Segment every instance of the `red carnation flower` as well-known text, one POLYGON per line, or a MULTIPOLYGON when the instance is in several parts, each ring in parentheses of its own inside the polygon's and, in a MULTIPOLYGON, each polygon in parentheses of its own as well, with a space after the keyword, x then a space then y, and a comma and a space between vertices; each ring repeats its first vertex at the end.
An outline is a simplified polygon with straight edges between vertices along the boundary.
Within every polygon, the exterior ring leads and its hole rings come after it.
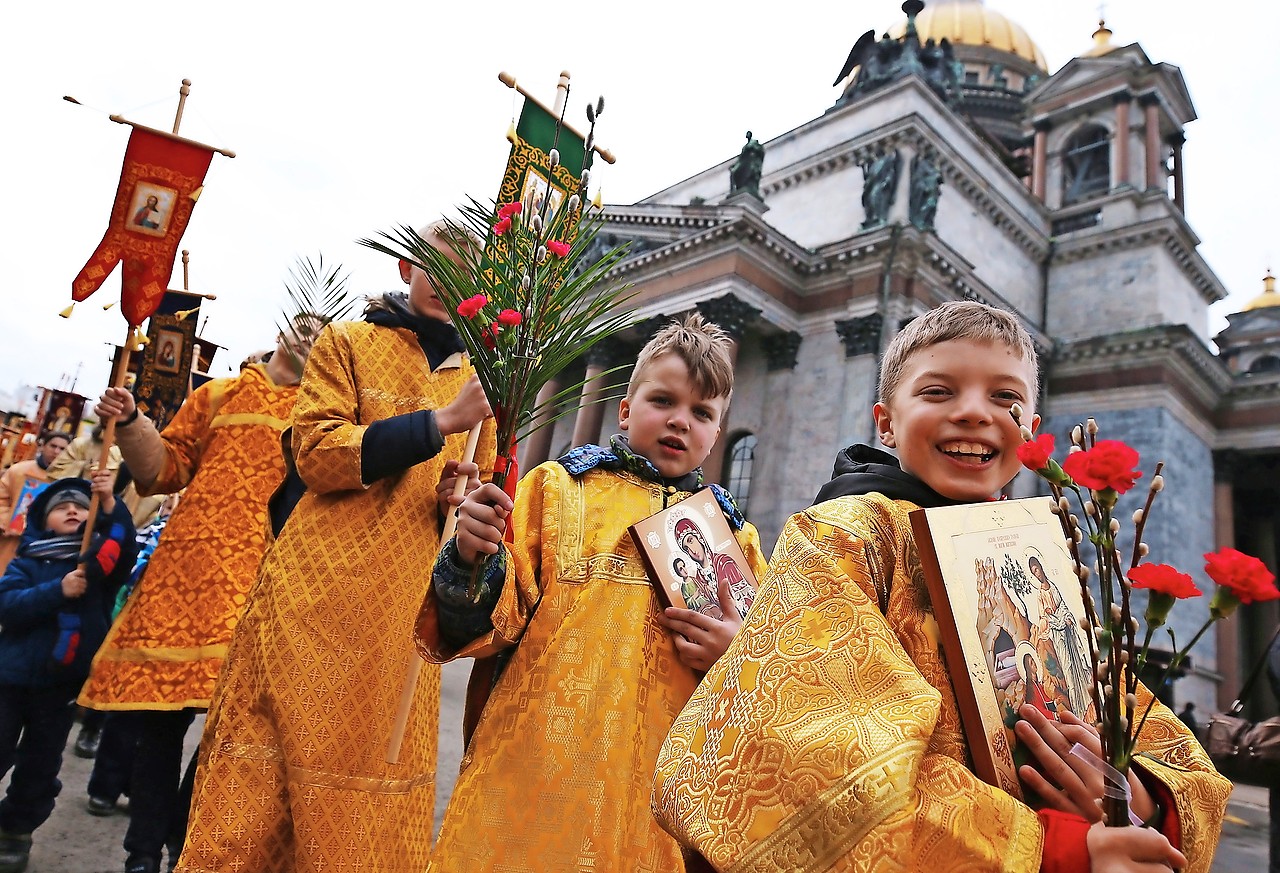
POLYGON ((498 209, 497 215, 500 220, 508 220, 514 215, 522 213, 523 205, 522 201, 515 201, 503 206, 498 209))
POLYGON ((551 240, 546 243, 547 249, 558 257, 563 258, 569 253, 571 246, 567 243, 556 240, 551 240))
POLYGON ((1185 599, 1203 594, 1195 585, 1193 579, 1170 565, 1146 563, 1129 570, 1128 577, 1133 587, 1145 589, 1179 599, 1185 599))
POLYGON ((1134 469, 1139 462, 1139 453, 1121 441, 1113 440, 1100 440, 1089 450, 1068 454, 1062 465, 1067 475, 1084 487, 1097 491, 1110 489, 1121 495, 1131 489, 1142 474, 1140 470, 1134 469))
POLYGON ((1055 447, 1055 437, 1051 434, 1041 434, 1032 441, 1026 441, 1017 448, 1017 456, 1024 466, 1030 470, 1035 471, 1043 470, 1048 466, 1055 447))
POLYGON ((518 311, 511 309, 504 309, 498 315, 497 320, 501 325, 513 327, 518 325, 522 322, 523 318, 522 314, 518 311))
POLYGON ((496 322, 490 324, 483 329, 480 336, 482 342, 488 350, 493 350, 496 348, 498 334, 500 330, 500 326, 496 322))
POLYGON ((493 227, 493 232, 498 236, 505 234, 510 228, 512 223, 511 218, 507 217, 497 222, 493 227))
POLYGON ((482 294, 478 294, 461 302, 457 307, 457 312, 464 317, 469 318, 475 317, 483 308, 488 303, 488 298, 482 294))
POLYGON ((1242 603, 1280 599, 1280 592, 1275 585, 1275 576, 1260 559, 1243 553, 1231 548, 1222 548, 1216 552, 1205 554, 1205 571, 1214 582, 1229 592, 1242 603))

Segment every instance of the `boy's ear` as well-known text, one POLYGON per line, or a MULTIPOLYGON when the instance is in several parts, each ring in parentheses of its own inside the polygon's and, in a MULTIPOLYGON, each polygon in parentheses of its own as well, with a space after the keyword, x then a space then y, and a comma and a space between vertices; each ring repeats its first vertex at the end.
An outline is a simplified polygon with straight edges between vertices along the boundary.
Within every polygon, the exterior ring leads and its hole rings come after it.
POLYGON ((887 408, 883 403, 877 402, 873 407, 873 416, 875 420, 878 434, 881 443, 885 446, 891 448, 896 447, 896 441, 893 431, 891 417, 887 408))
POLYGON ((630 404, 628 399, 624 398, 619 405, 619 426, 621 430, 626 431, 629 425, 630 404))

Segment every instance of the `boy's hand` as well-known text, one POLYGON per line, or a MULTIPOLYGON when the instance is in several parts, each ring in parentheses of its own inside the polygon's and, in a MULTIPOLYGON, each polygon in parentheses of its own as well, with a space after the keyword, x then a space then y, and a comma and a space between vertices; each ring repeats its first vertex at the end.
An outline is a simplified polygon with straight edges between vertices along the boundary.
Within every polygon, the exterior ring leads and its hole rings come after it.
MULTIPOLYGON (((115 474, 105 469, 94 470, 91 476, 91 492, 98 494, 100 501, 100 508, 102 512, 109 514, 114 510, 116 501, 113 492, 115 474)), ((88 523, 92 526, 94 520, 90 519, 88 523)))
MULTIPOLYGON (((1023 782, 1052 808, 1077 814, 1091 822, 1101 821, 1102 815, 1098 801, 1103 797, 1105 782, 1104 775, 1084 758, 1069 753, 1077 742, 1101 760, 1101 742, 1096 730, 1066 710, 1061 715, 1062 722, 1052 722, 1032 705, 1024 704, 1019 710, 1020 720, 1014 728, 1020 742, 1033 755, 1039 766, 1023 765, 1018 772, 1023 782)), ((1131 793, 1130 808, 1141 821, 1149 820, 1156 812, 1156 803, 1131 766, 1128 778, 1131 793)))
POLYGON ((137 406, 132 394, 126 389, 118 387, 111 387, 104 392, 95 408, 95 412, 100 419, 111 417, 124 418, 132 415, 137 406))
POLYGON ((726 650, 733 637, 742 626, 737 607, 730 591, 728 581, 720 579, 717 588, 718 600, 724 619, 719 619, 691 610, 671 607, 664 609, 658 620, 674 634, 673 639, 679 659, 689 668, 705 673, 726 650))
POLYGON ((436 425, 443 436, 467 431, 493 414, 478 377, 473 374, 462 387, 453 401, 435 413, 436 425))
POLYGON ((494 555, 500 550, 508 518, 514 506, 512 499, 500 488, 492 483, 485 483, 469 493, 459 507, 459 516, 456 536, 459 558, 468 565, 474 565, 481 554, 494 555))
POLYGON ((1166 837, 1158 831, 1150 828, 1128 827, 1108 827, 1099 822, 1091 826, 1087 835, 1087 845, 1090 857, 1090 866, 1092 873, 1164 873, 1172 869, 1185 869, 1187 862, 1185 856, 1171 845, 1166 837))
POLYGON ((79 598, 86 592, 88 584, 84 569, 79 567, 64 576, 61 581, 61 589, 64 597, 71 599, 79 598))
POLYGON ((474 463, 463 463, 456 460, 449 460, 442 471, 437 487, 438 512, 441 519, 447 518, 450 509, 461 504, 466 495, 480 486, 478 465, 474 463), (467 482, 462 496, 454 494, 460 476, 467 482))

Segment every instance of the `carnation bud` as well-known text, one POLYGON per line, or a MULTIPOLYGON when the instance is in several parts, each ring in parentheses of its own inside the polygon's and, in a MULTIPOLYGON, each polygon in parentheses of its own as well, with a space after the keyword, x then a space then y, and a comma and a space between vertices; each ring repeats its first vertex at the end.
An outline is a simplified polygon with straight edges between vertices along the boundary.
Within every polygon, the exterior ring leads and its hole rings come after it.
POLYGON ((1086 431, 1091 436, 1096 436, 1099 430, 1096 420, 1091 417, 1086 420, 1086 431))
POLYGON ((1032 431, 1024 425, 1019 427, 1019 432, 1024 442, 1028 442, 1032 441, 1034 437, 1032 431))
POLYGON ((1140 557, 1146 557, 1149 553, 1150 550, 1148 545, 1145 543, 1139 543, 1138 549, 1138 553, 1140 557))
POLYGON ((1081 446, 1083 442, 1083 430, 1078 424, 1071 430, 1071 441, 1074 446, 1081 446))
POLYGON ((1010 414, 1016 421, 1020 421, 1023 414, 1023 410, 1020 404, 1014 402, 1010 408, 1010 414))
POLYGON ((1142 524, 1144 517, 1145 517, 1143 509, 1140 508, 1135 510, 1132 517, 1133 524, 1136 526, 1142 524))
POLYGON ((558 149, 552 148, 549 153, 549 168, 553 171, 560 165, 560 155, 558 149))
POLYGON ((1156 475, 1152 480, 1150 487, 1151 491, 1158 493, 1163 490, 1164 484, 1164 477, 1161 475, 1156 475))

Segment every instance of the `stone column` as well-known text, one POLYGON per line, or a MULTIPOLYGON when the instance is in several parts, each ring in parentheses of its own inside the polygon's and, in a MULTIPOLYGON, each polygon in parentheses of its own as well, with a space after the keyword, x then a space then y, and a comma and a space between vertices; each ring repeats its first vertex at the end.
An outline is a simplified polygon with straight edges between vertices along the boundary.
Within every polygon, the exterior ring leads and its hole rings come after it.
POLYGON ((838 443, 840 447, 865 440, 874 440, 874 430, 870 427, 872 405, 876 402, 877 386, 877 358, 882 341, 884 318, 877 312, 856 318, 835 321, 834 326, 846 352, 845 385, 840 387, 838 396, 842 402, 842 411, 839 424, 838 443), (864 358, 860 364, 854 358, 864 358))
MULTIPOLYGON (((795 484, 789 481, 792 471, 788 464, 793 428, 793 415, 798 411, 791 395, 802 337, 798 332, 789 332, 761 337, 761 347, 766 359, 767 373, 765 381, 766 398, 775 398, 769 406, 768 423, 758 435, 758 448, 753 471, 749 517, 760 532, 762 543, 771 544, 775 541, 790 511, 797 505, 798 495, 794 494, 795 484)), ((809 491, 813 486, 805 475, 804 490, 809 491)))
POLYGON ((1182 146, 1185 141, 1185 136, 1181 133, 1176 133, 1167 140, 1172 149, 1174 193, 1174 204, 1180 211, 1185 212, 1184 195, 1184 183, 1182 157, 1182 146))
POLYGON ((544 409, 534 419, 539 428, 524 441, 520 469, 526 471, 548 460, 551 452, 555 428, 554 424, 549 423, 556 410, 545 405, 561 389, 561 381, 557 378, 546 383, 537 396, 536 404, 544 409))
POLYGON ((1046 194, 1047 152, 1047 135, 1051 125, 1047 120, 1042 120, 1035 123, 1034 128, 1032 167, 1032 195, 1043 202, 1046 194))
MULTIPOLYGON (((1235 547, 1234 489, 1233 480, 1239 465, 1239 454, 1231 449, 1213 452, 1214 476, 1214 534, 1216 548, 1235 547)), ((1242 680, 1240 662, 1240 619, 1238 611, 1215 625, 1217 671, 1222 677, 1217 690, 1217 708, 1225 711, 1231 704, 1235 695, 1239 692, 1242 680)))
POLYGON ((1129 172, 1130 148, 1130 115, 1131 95, 1127 92, 1115 95, 1115 137, 1114 160, 1115 173, 1114 178, 1114 187, 1122 187, 1130 184, 1129 172))
MULTIPOLYGON (((723 328, 734 340, 730 354, 732 364, 736 366, 738 350, 749 326, 761 314, 761 310, 745 302, 730 292, 717 298, 699 303, 697 308, 705 318, 723 328)), ((706 483, 721 483, 725 445, 729 431, 729 417, 727 413, 721 423, 720 434, 702 467, 706 483)))
POLYGON ((574 447, 599 443, 605 410, 602 402, 616 374, 605 375, 607 371, 619 365, 626 357, 613 343, 607 342, 592 347, 586 354, 586 370, 580 407, 576 418, 571 441, 574 447))
POLYGON ((1144 116, 1146 151, 1146 189, 1162 188, 1164 184, 1164 167, 1161 138, 1159 128, 1159 99, 1153 92, 1142 96, 1139 101, 1144 110, 1144 116))

